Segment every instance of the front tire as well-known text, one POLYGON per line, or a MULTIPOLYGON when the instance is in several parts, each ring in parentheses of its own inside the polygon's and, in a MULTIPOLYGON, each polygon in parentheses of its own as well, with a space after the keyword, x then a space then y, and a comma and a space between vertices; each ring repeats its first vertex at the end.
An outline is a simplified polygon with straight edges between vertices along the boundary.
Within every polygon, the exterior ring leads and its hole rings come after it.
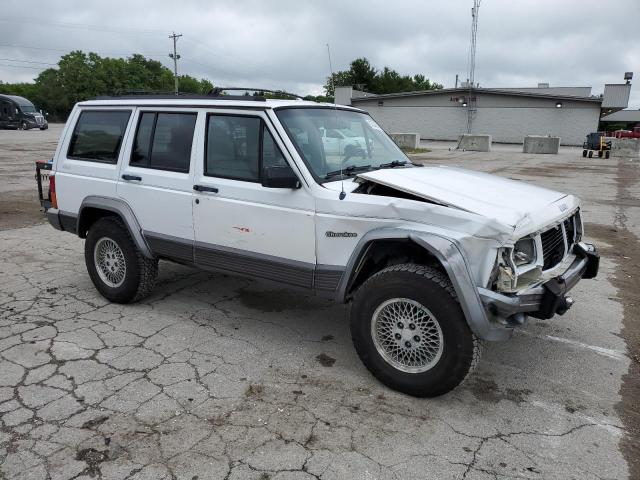
POLYGON ((476 366, 480 355, 480 344, 468 325, 457 299, 454 289, 447 277, 434 268, 412 264, 403 264, 389 267, 373 275, 356 291, 351 310, 351 330, 353 343, 360 358, 373 375, 384 384, 403 393, 419 397, 432 397, 444 394, 459 385, 476 366))
POLYGON ((88 272, 93 283, 97 290, 108 300, 115 303, 128 303, 137 301, 150 294, 155 284, 158 260, 145 258, 137 248, 122 220, 116 217, 105 217, 93 224, 89 230, 85 244, 85 260, 88 272))

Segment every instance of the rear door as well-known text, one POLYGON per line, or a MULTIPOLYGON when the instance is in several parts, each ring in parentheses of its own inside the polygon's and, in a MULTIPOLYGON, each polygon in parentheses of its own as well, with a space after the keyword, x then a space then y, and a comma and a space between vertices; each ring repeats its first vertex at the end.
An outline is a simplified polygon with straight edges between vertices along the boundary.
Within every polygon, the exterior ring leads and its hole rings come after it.
POLYGON ((192 215, 193 167, 196 156, 199 135, 197 125, 199 121, 197 109, 168 109, 138 108, 134 116, 134 128, 127 147, 127 156, 122 163, 118 185, 118 195, 131 206, 143 230, 144 236, 155 255, 189 263, 193 261, 193 247, 194 235, 192 215))

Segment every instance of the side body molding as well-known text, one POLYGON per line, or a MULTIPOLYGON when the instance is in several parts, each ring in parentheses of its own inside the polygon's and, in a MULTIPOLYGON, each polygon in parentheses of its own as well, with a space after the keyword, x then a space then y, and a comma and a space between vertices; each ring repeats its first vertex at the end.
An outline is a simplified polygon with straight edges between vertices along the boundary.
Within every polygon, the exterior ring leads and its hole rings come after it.
POLYGON ((346 293, 358 269, 360 260, 371 242, 375 240, 381 240, 408 239, 425 249, 438 259, 445 269, 454 288, 468 324, 472 331, 481 339, 491 341, 507 340, 512 335, 512 329, 489 320, 466 259, 456 241, 434 233, 411 230, 401 230, 394 228, 382 228, 370 231, 362 237, 349 260, 344 274, 336 292, 336 300, 344 302, 346 298, 346 293))
POLYGON ((76 231, 81 234, 80 227, 83 221, 83 212, 88 208, 95 208, 110 211, 119 214, 128 229, 138 248, 143 255, 148 258, 154 258, 152 253, 144 238, 141 227, 131 207, 124 201, 120 199, 98 196, 86 196, 79 209, 78 221, 76 231))

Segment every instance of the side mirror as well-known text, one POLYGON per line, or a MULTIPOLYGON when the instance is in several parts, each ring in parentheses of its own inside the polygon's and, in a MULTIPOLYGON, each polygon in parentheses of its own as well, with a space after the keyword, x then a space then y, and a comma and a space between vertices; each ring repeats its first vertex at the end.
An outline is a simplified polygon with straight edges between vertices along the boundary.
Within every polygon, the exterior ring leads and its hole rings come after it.
POLYGON ((276 166, 266 167, 263 169, 262 186, 269 188, 282 188, 297 189, 301 187, 300 181, 297 176, 289 165, 284 166, 276 166))

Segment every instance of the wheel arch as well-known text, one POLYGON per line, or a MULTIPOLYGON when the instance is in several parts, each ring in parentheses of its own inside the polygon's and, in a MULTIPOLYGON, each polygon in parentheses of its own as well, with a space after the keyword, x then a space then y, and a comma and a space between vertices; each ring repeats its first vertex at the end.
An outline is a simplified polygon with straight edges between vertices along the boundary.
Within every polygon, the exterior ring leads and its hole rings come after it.
POLYGON ((368 232, 361 238, 349 260, 336 291, 336 300, 342 302, 348 301, 351 293, 359 284, 357 280, 368 255, 371 251, 372 245, 376 245, 380 242, 391 241, 396 242, 401 241, 417 247, 426 252, 426 257, 435 260, 443 272, 447 275, 453 286, 468 324, 472 331, 480 338, 486 340, 505 340, 511 336, 512 330, 491 322, 488 318, 466 259, 456 241, 435 233, 420 231, 382 228, 368 232))
POLYGON ((142 229, 131 207, 124 200, 106 197, 96 196, 86 196, 80 207, 77 222, 76 230, 79 237, 85 238, 90 227, 101 218, 108 216, 117 216, 122 220, 129 232, 139 250, 145 258, 153 259, 154 257, 142 234, 142 229))

